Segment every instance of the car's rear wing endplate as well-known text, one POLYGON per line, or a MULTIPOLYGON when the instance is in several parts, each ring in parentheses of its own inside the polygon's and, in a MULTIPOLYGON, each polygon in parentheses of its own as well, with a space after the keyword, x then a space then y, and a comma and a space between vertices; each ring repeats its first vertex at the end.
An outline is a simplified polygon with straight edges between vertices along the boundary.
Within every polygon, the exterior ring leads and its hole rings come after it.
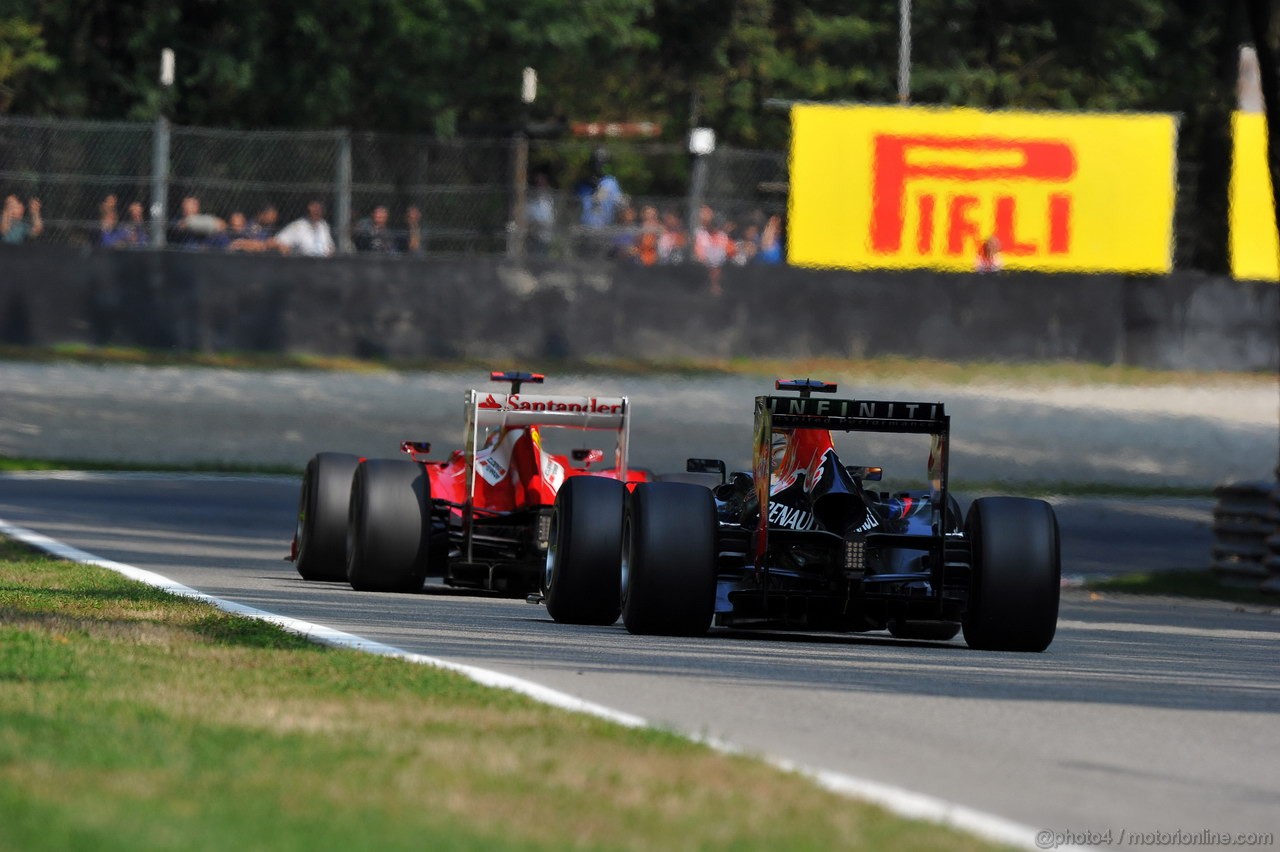
POLYGON ((772 426, 776 428, 807 428, 837 431, 855 431, 936 434, 948 431, 949 421, 942 402, 835 399, 805 397, 757 396, 757 407, 763 406, 770 414, 772 426))

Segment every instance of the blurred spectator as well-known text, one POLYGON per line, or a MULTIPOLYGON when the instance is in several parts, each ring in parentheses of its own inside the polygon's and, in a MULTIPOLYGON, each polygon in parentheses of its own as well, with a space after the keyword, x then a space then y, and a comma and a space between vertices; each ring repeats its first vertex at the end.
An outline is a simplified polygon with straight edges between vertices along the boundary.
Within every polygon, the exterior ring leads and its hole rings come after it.
POLYGON ((635 208, 629 204, 620 209, 618 221, 611 240, 607 256, 617 260, 632 261, 638 260, 638 248, 639 230, 635 208))
POLYGON ((743 230, 741 238, 734 241, 734 248, 732 259, 735 265, 743 266, 753 262, 758 254, 760 238, 760 228, 754 224, 749 224, 743 230))
POLYGON ((716 217, 716 213, 710 205, 704 205, 698 208, 698 219, 694 224, 694 259, 701 264, 705 264, 698 242, 706 243, 712 229, 712 222, 716 217))
POLYGON ((423 253, 422 238, 422 215, 418 207, 412 205, 406 210, 405 221, 405 230, 397 241, 397 247, 402 252, 418 255, 423 253))
POLYGON ((247 218, 243 212, 238 211, 234 211, 227 217, 227 227, 226 232, 229 238, 233 240, 245 238, 248 234, 249 224, 247 218))
POLYGON ((201 212, 199 199, 195 196, 187 196, 182 199, 179 216, 171 221, 166 240, 170 245, 190 249, 202 249, 210 247, 215 241, 214 236, 220 237, 227 227, 225 221, 215 216, 201 212))
POLYGON ((235 210, 227 218, 227 229, 224 235, 223 246, 228 250, 238 252, 261 252, 277 248, 275 242, 257 223, 248 221, 244 213, 235 210))
POLYGON ((317 200, 312 200, 307 207, 307 215, 290 223, 276 236, 276 241, 287 251, 305 256, 326 257, 334 254, 335 246, 329 225, 324 218, 324 206, 317 200))
POLYGON ((18 244, 40 236, 43 232, 43 222, 41 216, 41 204, 39 198, 30 198, 25 207, 17 195, 8 195, 5 200, 0 215, 0 242, 10 244, 18 244), (26 221, 25 214, 29 209, 30 221, 26 221))
POLYGON ((578 194, 582 202, 582 224, 588 228, 599 229, 607 227, 614 223, 617 209, 624 200, 623 192, 618 181, 611 173, 610 159, 607 150, 603 148, 596 148, 591 157, 589 179, 579 186, 578 194))
POLYGON ((279 215, 277 208, 273 205, 268 204, 259 211, 249 225, 245 234, 246 238, 265 242, 269 241, 274 237, 278 225, 279 215))
POLYGON ((992 235, 982 243, 979 249, 975 264, 976 271, 985 273, 1000 271, 1003 267, 1003 260, 1000 253, 1001 246, 999 240, 992 235))
POLYGON ((241 239, 247 225, 244 213, 234 210, 227 218, 223 229, 212 234, 206 239, 206 247, 213 250, 228 250, 234 240, 241 239))
POLYGON ((396 240, 388 227, 389 211, 385 205, 379 205, 373 209, 369 216, 358 221, 354 227, 353 242, 357 252, 394 253, 396 249, 396 240))
POLYGON ((636 245, 636 259, 641 265, 650 266, 657 264, 659 259, 659 246, 664 230, 658 214, 657 208, 651 205, 646 205, 642 210, 639 234, 636 245))
POLYGON ((278 212, 274 206, 269 205, 257 213, 252 221, 247 220, 242 212, 234 212, 228 217, 225 246, 229 251, 245 252, 284 251, 274 238, 274 226, 278 219, 278 212))
POLYGON ((550 254, 554 237, 555 221, 555 201, 546 173, 539 173, 535 176, 533 189, 526 207, 526 214, 528 226, 528 248, 531 254, 538 256, 546 256, 550 254))
POLYGON ((658 251, 660 264, 683 264, 687 259, 688 238, 682 218, 675 211, 669 210, 663 217, 664 230, 659 239, 658 251))
POLYGON ((754 261, 761 264, 780 264, 783 260, 781 235, 782 225, 780 216, 775 214, 770 216, 761 232, 759 248, 754 261))
POLYGON ((143 248, 149 244, 150 230, 142 203, 134 201, 130 203, 127 209, 125 221, 117 227, 118 240, 113 244, 117 247, 128 248, 143 248))
POLYGON ((138 202, 132 202, 127 209, 127 219, 123 223, 119 221, 117 210, 117 197, 113 194, 107 196, 100 206, 100 219, 97 245, 109 248, 136 248, 145 247, 149 241, 149 229, 142 204, 138 202))
POLYGON ((118 200, 116 195, 108 194, 100 204, 100 212, 97 236, 95 243, 102 247, 114 247, 120 239, 119 230, 119 219, 117 209, 118 200))
MULTIPOLYGON (((726 231, 723 217, 711 215, 709 224, 699 227, 695 234, 694 254, 697 261, 709 267, 710 289, 713 295, 720 295, 722 291, 720 283, 721 269, 733 255, 733 243, 726 231)), ((702 212, 710 211, 709 207, 704 206, 702 212)), ((699 218, 705 218, 701 212, 699 218)))

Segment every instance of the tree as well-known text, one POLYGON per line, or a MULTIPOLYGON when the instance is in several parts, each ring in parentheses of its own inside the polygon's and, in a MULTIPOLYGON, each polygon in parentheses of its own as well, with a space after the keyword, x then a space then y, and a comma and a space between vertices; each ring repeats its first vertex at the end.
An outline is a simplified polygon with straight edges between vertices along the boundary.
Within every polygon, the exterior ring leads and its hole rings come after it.
POLYGON ((7 110, 13 95, 12 85, 20 80, 27 73, 32 71, 53 72, 58 68, 58 60, 48 53, 39 25, 18 17, 0 18, 0 114, 7 110))

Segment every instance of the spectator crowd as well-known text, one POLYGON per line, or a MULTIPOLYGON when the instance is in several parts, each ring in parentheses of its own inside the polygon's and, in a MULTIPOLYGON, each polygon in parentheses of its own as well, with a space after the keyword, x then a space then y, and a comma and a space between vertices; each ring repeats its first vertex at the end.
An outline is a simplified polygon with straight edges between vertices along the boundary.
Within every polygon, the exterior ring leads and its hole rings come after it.
MULTIPOLYGON (((782 216, 757 209, 736 221, 716 212, 708 203, 699 206, 695 228, 690 229, 675 206, 660 211, 655 203, 642 204, 638 210, 611 171, 607 152, 600 148, 592 154, 589 174, 574 190, 580 204, 579 243, 576 255, 604 255, 619 261, 649 266, 695 262, 708 268, 711 293, 721 294, 721 270, 727 266, 782 264, 784 260, 784 229, 782 216)), ((554 222, 546 176, 538 175, 530 207, 530 247, 534 254, 550 254, 554 222)))
MULTIPOLYGON (((607 151, 598 148, 590 157, 588 173, 569 195, 557 195, 546 172, 535 173, 524 209, 523 245, 528 255, 544 257, 609 257, 619 262, 648 266, 698 263, 708 268, 711 291, 720 292, 720 273, 725 266, 784 263, 784 218, 758 209, 732 219, 716 212, 708 203, 699 207, 692 229, 681 214, 682 204, 634 203, 611 172, 607 151), (577 211, 563 210, 567 199, 576 202, 577 211)), ((310 200, 299 218, 282 223, 279 209, 269 202, 251 214, 235 209, 223 216, 205 210, 197 194, 182 196, 175 215, 163 224, 165 246, 181 250, 258 253, 327 257, 339 250, 322 201, 310 200)), ((356 252, 387 255, 420 255, 425 252, 427 231, 422 210, 410 204, 394 222, 388 204, 378 204, 351 225, 351 246, 356 252)), ((125 201, 110 193, 99 203, 97 223, 86 241, 101 248, 138 249, 155 247, 155 226, 142 200, 125 201)), ((45 229, 40 199, 7 195, 0 220, 0 243, 21 243, 41 237, 45 229)))

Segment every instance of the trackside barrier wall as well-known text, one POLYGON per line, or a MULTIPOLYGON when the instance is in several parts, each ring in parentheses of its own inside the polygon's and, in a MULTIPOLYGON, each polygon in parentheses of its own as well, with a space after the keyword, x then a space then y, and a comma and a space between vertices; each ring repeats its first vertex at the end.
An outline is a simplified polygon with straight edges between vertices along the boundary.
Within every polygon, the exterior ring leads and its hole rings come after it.
POLYGON ((554 262, 519 264, 492 257, 437 259, 350 257, 319 259, 256 255, 88 250, 37 244, 0 247, 0 342, 11 345, 87 344, 195 351, 287 352, 397 359, 475 359, 529 363, 562 358, 615 357, 665 359, 907 356, 957 360, 1072 361, 1172 369, 1275 372, 1280 366, 1277 339, 1280 287, 1190 272, 1148 277, 1021 273, 859 272, 760 266, 726 268, 720 298, 711 294, 705 267, 646 267, 610 263, 554 262))

